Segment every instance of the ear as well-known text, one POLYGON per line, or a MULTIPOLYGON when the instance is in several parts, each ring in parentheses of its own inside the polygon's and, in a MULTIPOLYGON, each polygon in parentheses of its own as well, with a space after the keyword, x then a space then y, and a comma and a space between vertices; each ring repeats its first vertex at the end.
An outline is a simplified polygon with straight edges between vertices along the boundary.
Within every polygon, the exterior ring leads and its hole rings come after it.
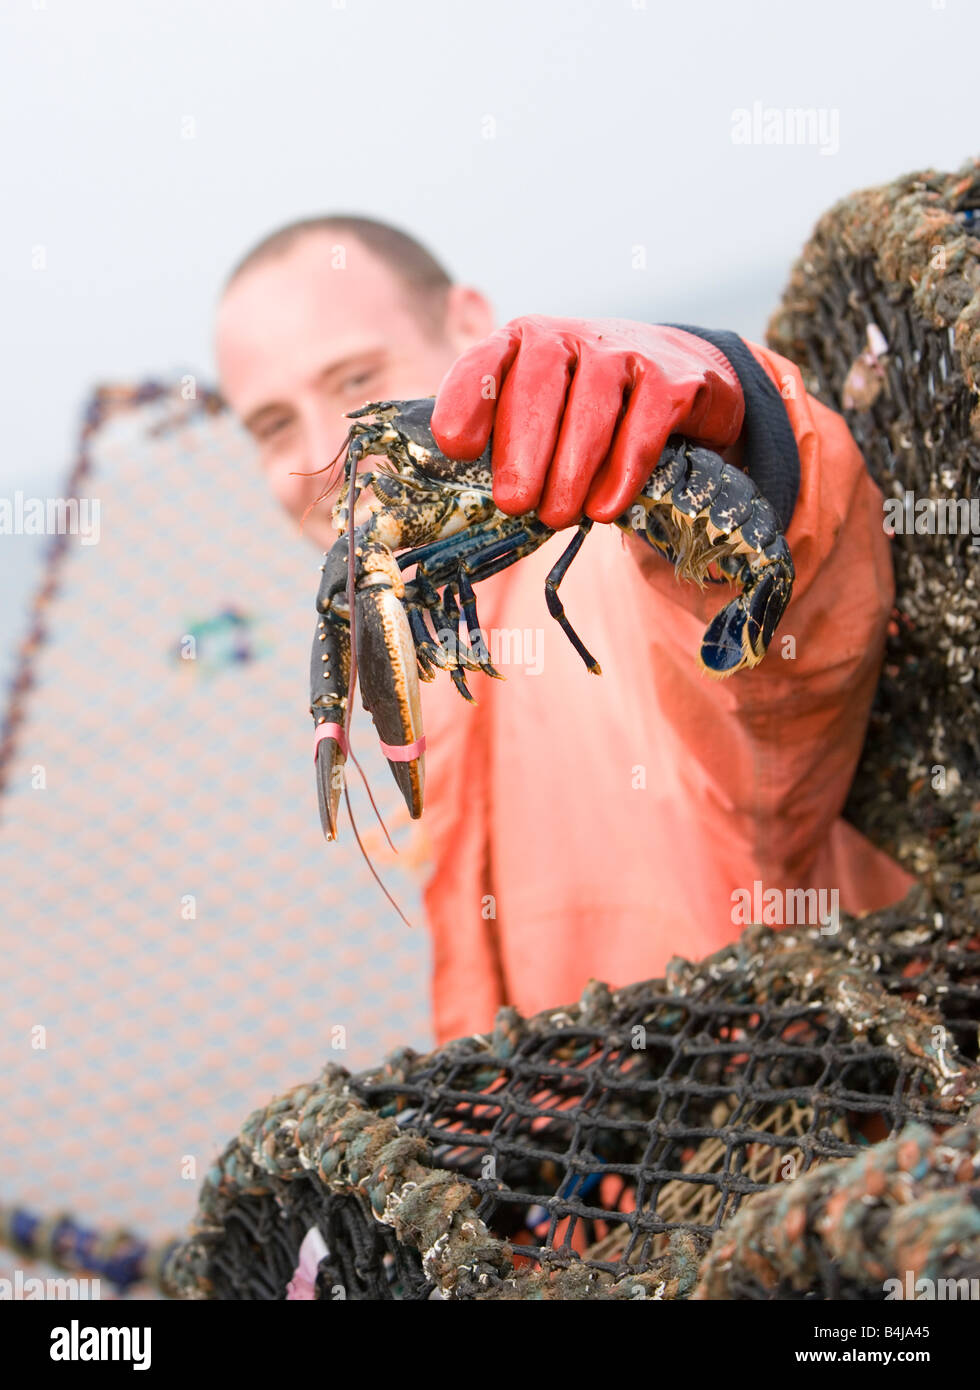
POLYGON ((474 288, 454 284, 448 291, 445 324, 446 336, 457 356, 488 336, 495 329, 495 319, 492 307, 484 295, 474 288))

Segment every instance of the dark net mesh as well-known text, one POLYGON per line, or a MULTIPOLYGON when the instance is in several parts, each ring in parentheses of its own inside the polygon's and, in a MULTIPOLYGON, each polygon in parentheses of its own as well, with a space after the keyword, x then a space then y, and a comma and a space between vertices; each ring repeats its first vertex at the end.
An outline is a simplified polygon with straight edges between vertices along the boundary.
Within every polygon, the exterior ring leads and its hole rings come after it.
POLYGON ((318 1286, 330 1297, 524 1297, 689 1296, 711 1240, 752 1194, 789 1185, 823 1161, 849 1158, 919 1122, 938 1130, 955 1123, 980 1099, 975 1020, 980 1012, 980 938, 971 924, 944 918, 922 904, 879 914, 870 934, 863 923, 846 924, 835 936, 749 927, 738 943, 695 967, 676 959, 665 978, 612 993, 594 983, 577 1005, 527 1020, 504 1009, 491 1036, 461 1040, 426 1056, 396 1053, 382 1068, 352 1076, 337 1067, 252 1115, 204 1185, 198 1229, 172 1259, 168 1276, 185 1295, 282 1298, 304 1233, 316 1224, 328 1244, 318 1286))
MULTIPOLYGON (((953 1279, 980 1277, 977 1021, 980 1016, 980 788, 977 780, 978 550, 969 531, 922 531, 894 528, 898 600, 881 688, 848 812, 861 829, 920 877, 906 902, 832 931, 748 927, 739 942, 698 965, 674 960, 665 978, 612 993, 594 983, 580 1003, 526 1020, 504 1009, 491 1036, 462 1040, 423 1057, 400 1051, 378 1069, 352 1076, 336 1067, 253 1114, 207 1178, 193 1234, 170 1258, 164 1274, 172 1291, 191 1297, 284 1297, 305 1232, 316 1226, 328 1246, 315 1280, 319 1298, 884 1297, 885 1280, 915 1268, 953 1279)), ((950 176, 924 172, 843 201, 820 221, 769 329, 771 346, 802 365, 809 389, 845 415, 887 499, 970 500, 980 459, 979 163, 950 176)))
POLYGON ((769 344, 801 366, 808 390, 844 415, 885 498, 902 504, 893 549, 897 602, 866 747, 845 814, 875 842, 955 898, 980 890, 980 824, 977 771, 980 754, 977 683, 980 666, 980 529, 967 521, 980 473, 980 163, 973 160, 955 175, 925 171, 846 199, 823 217, 794 269, 782 303, 769 324, 769 344))

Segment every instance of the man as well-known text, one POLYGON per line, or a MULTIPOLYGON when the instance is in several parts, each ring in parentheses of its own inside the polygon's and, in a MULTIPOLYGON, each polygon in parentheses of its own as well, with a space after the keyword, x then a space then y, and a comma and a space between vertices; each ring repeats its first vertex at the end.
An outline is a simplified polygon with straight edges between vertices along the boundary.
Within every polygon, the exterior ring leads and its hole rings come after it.
MULTIPOLYGON (((543 644, 533 674, 513 668, 507 682, 481 681, 477 708, 466 708, 446 676, 422 687, 427 750, 425 826, 434 863, 424 894, 434 945, 434 1015, 438 1040, 487 1028, 503 1002, 527 1012, 573 1000, 591 975, 617 986, 658 973, 675 952, 696 958, 734 939, 747 919, 736 905, 774 890, 790 903, 799 889, 852 913, 901 899, 912 880, 838 817, 859 757, 894 593, 880 498, 843 420, 807 395, 796 367, 771 352, 726 336, 636 323, 524 318, 495 333, 487 299, 452 281, 424 249, 395 229, 363 219, 334 218, 293 225, 261 243, 232 274, 219 309, 216 352, 224 395, 256 439, 273 492, 295 518, 318 494, 347 433, 344 412, 372 400, 438 395, 432 429, 450 457, 478 457, 493 429, 494 501, 513 515, 533 508, 556 529, 587 515, 607 523, 631 505, 672 432, 697 439, 753 472, 766 431, 779 440, 789 475, 799 451, 799 493, 787 535, 797 573, 793 599, 763 664, 719 683, 699 672, 696 656, 704 628, 732 592, 678 584, 664 558, 610 526, 595 526, 562 584, 563 605, 605 674, 591 677, 544 606, 544 578, 571 536, 559 534, 534 555, 479 585, 479 613, 485 633, 528 631, 543 644)), ((333 540, 327 499, 307 519, 306 531, 326 549, 333 540)))

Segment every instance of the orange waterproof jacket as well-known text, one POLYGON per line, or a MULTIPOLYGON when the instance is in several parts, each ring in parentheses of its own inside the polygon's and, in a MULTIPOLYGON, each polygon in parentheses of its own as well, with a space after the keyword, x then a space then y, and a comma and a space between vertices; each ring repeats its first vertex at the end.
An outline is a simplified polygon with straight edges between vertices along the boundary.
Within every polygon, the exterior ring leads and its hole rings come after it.
POLYGON ((839 817, 862 745, 894 596, 889 542, 882 525, 882 499, 842 418, 806 394, 797 367, 771 351, 748 344, 784 397, 801 456, 801 491, 787 536, 797 573, 793 597, 763 664, 719 682, 698 667, 697 654, 706 623, 735 593, 730 587, 681 584, 664 558, 612 526, 595 526, 561 586, 568 618, 602 665, 602 677, 590 675, 545 607, 544 579, 571 535, 559 534, 535 554, 478 586, 480 624, 507 680, 499 683, 477 674, 470 683, 479 706, 467 708, 444 675, 422 689, 428 742, 424 828, 433 863, 424 898, 433 937, 434 1020, 438 1041, 488 1028, 504 1002, 526 1013, 575 1001, 591 976, 617 986, 659 975, 673 954, 696 959, 735 939, 746 921, 791 922, 806 908, 807 921, 875 909, 902 898, 913 880, 839 817))

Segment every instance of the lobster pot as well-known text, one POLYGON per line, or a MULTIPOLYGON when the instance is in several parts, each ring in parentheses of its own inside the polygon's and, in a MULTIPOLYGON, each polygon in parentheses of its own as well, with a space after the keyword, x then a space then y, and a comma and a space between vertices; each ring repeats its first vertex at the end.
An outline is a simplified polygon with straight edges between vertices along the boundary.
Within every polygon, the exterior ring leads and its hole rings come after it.
MULTIPOLYGON (((616 992, 592 984, 578 1005, 526 1019, 502 1009, 492 1035, 459 1041, 426 1056, 399 1051, 378 1069, 353 1075, 335 1067, 253 1113, 207 1177, 192 1237, 172 1253, 164 1275, 170 1291, 186 1297, 278 1299, 298 1292, 300 1249, 314 1230, 323 1240, 304 1295, 318 1299, 741 1297, 882 1297, 883 1234, 894 1207, 907 1199, 909 1143, 913 1143, 927 1234, 930 1191, 943 1185, 971 1238, 949 1249, 950 1206, 935 1214, 936 1261, 944 1274, 980 1273, 980 1214, 971 1198, 977 1135, 967 1131, 951 1174, 922 1170, 940 1132, 965 1119, 980 1097, 976 1020, 980 1003, 980 941, 972 928, 911 902, 830 936, 749 927, 738 942, 696 967, 675 959, 665 978, 616 992), (862 1186, 862 1161, 877 1153, 893 1184, 847 1230, 816 1220, 841 1185, 862 1186), (798 1190, 807 1240, 779 1239, 788 1211, 758 1207, 759 1198, 798 1190), (773 1248, 771 1261, 721 1259, 748 1220, 754 1250, 773 1248), (842 1269, 827 1254, 837 1236, 848 1246, 849 1260, 842 1269)), ((905 1254, 899 1241, 892 1254, 897 1271, 905 1254)))
MULTIPOLYGON (((280 1090, 328 1058, 359 1068, 400 1043, 429 1046, 427 934, 394 927, 352 836, 327 847, 317 827, 311 720, 304 695, 319 554, 278 512, 246 435, 212 397, 152 385, 101 389, 89 405, 79 456, 64 495, 99 503, 99 531, 55 536, 30 620, 0 745, 0 870, 5 900, 2 953, 6 998, 0 1053, 4 1148, 0 1204, 45 1214, 68 1209, 85 1227, 134 1227, 155 1243, 186 1229, 201 1181, 218 1147, 259 1097, 280 1090)), ((418 891, 382 839, 359 785, 351 790, 366 845, 408 916, 419 921, 418 891)), ((354 746, 404 852, 409 825, 366 717, 354 746)), ((22 1249, 52 1245, 28 1217, 7 1214, 0 1229, 22 1249)), ((23 1256, 3 1255, 0 1276, 23 1264, 23 1256)), ((54 1246, 71 1238, 62 1222, 54 1246)))
POLYGON ((973 1187, 980 1162, 978 1023, 980 1019, 980 723, 977 698, 980 529, 962 525, 980 469, 980 161, 953 175, 922 172, 844 200, 822 219, 798 263, 770 330, 770 345, 801 366, 810 390, 845 415, 890 506, 898 596, 880 691, 849 809, 855 824, 920 878, 903 904, 825 931, 748 927, 739 942, 696 966, 676 959, 664 978, 613 993, 593 983, 579 1003, 526 1019, 504 1009, 491 1036, 464 1039, 423 1057, 402 1049, 378 1069, 351 1074, 335 1066, 252 1114, 206 1178, 191 1236, 171 1254, 163 1273, 171 1293, 198 1298, 884 1298, 909 1269, 933 1279, 980 1280, 980 1216, 973 1187), (914 520, 956 514, 958 527, 914 520))
POLYGON ((863 832, 917 873, 945 879, 950 890, 975 893, 980 886, 980 817, 978 813, 980 631, 980 160, 972 160, 954 175, 924 171, 845 199, 822 218, 794 268, 782 302, 769 323, 768 344, 800 366, 808 390, 844 416, 886 501, 882 523, 895 534, 892 549, 898 600, 863 758, 845 812, 863 832))

